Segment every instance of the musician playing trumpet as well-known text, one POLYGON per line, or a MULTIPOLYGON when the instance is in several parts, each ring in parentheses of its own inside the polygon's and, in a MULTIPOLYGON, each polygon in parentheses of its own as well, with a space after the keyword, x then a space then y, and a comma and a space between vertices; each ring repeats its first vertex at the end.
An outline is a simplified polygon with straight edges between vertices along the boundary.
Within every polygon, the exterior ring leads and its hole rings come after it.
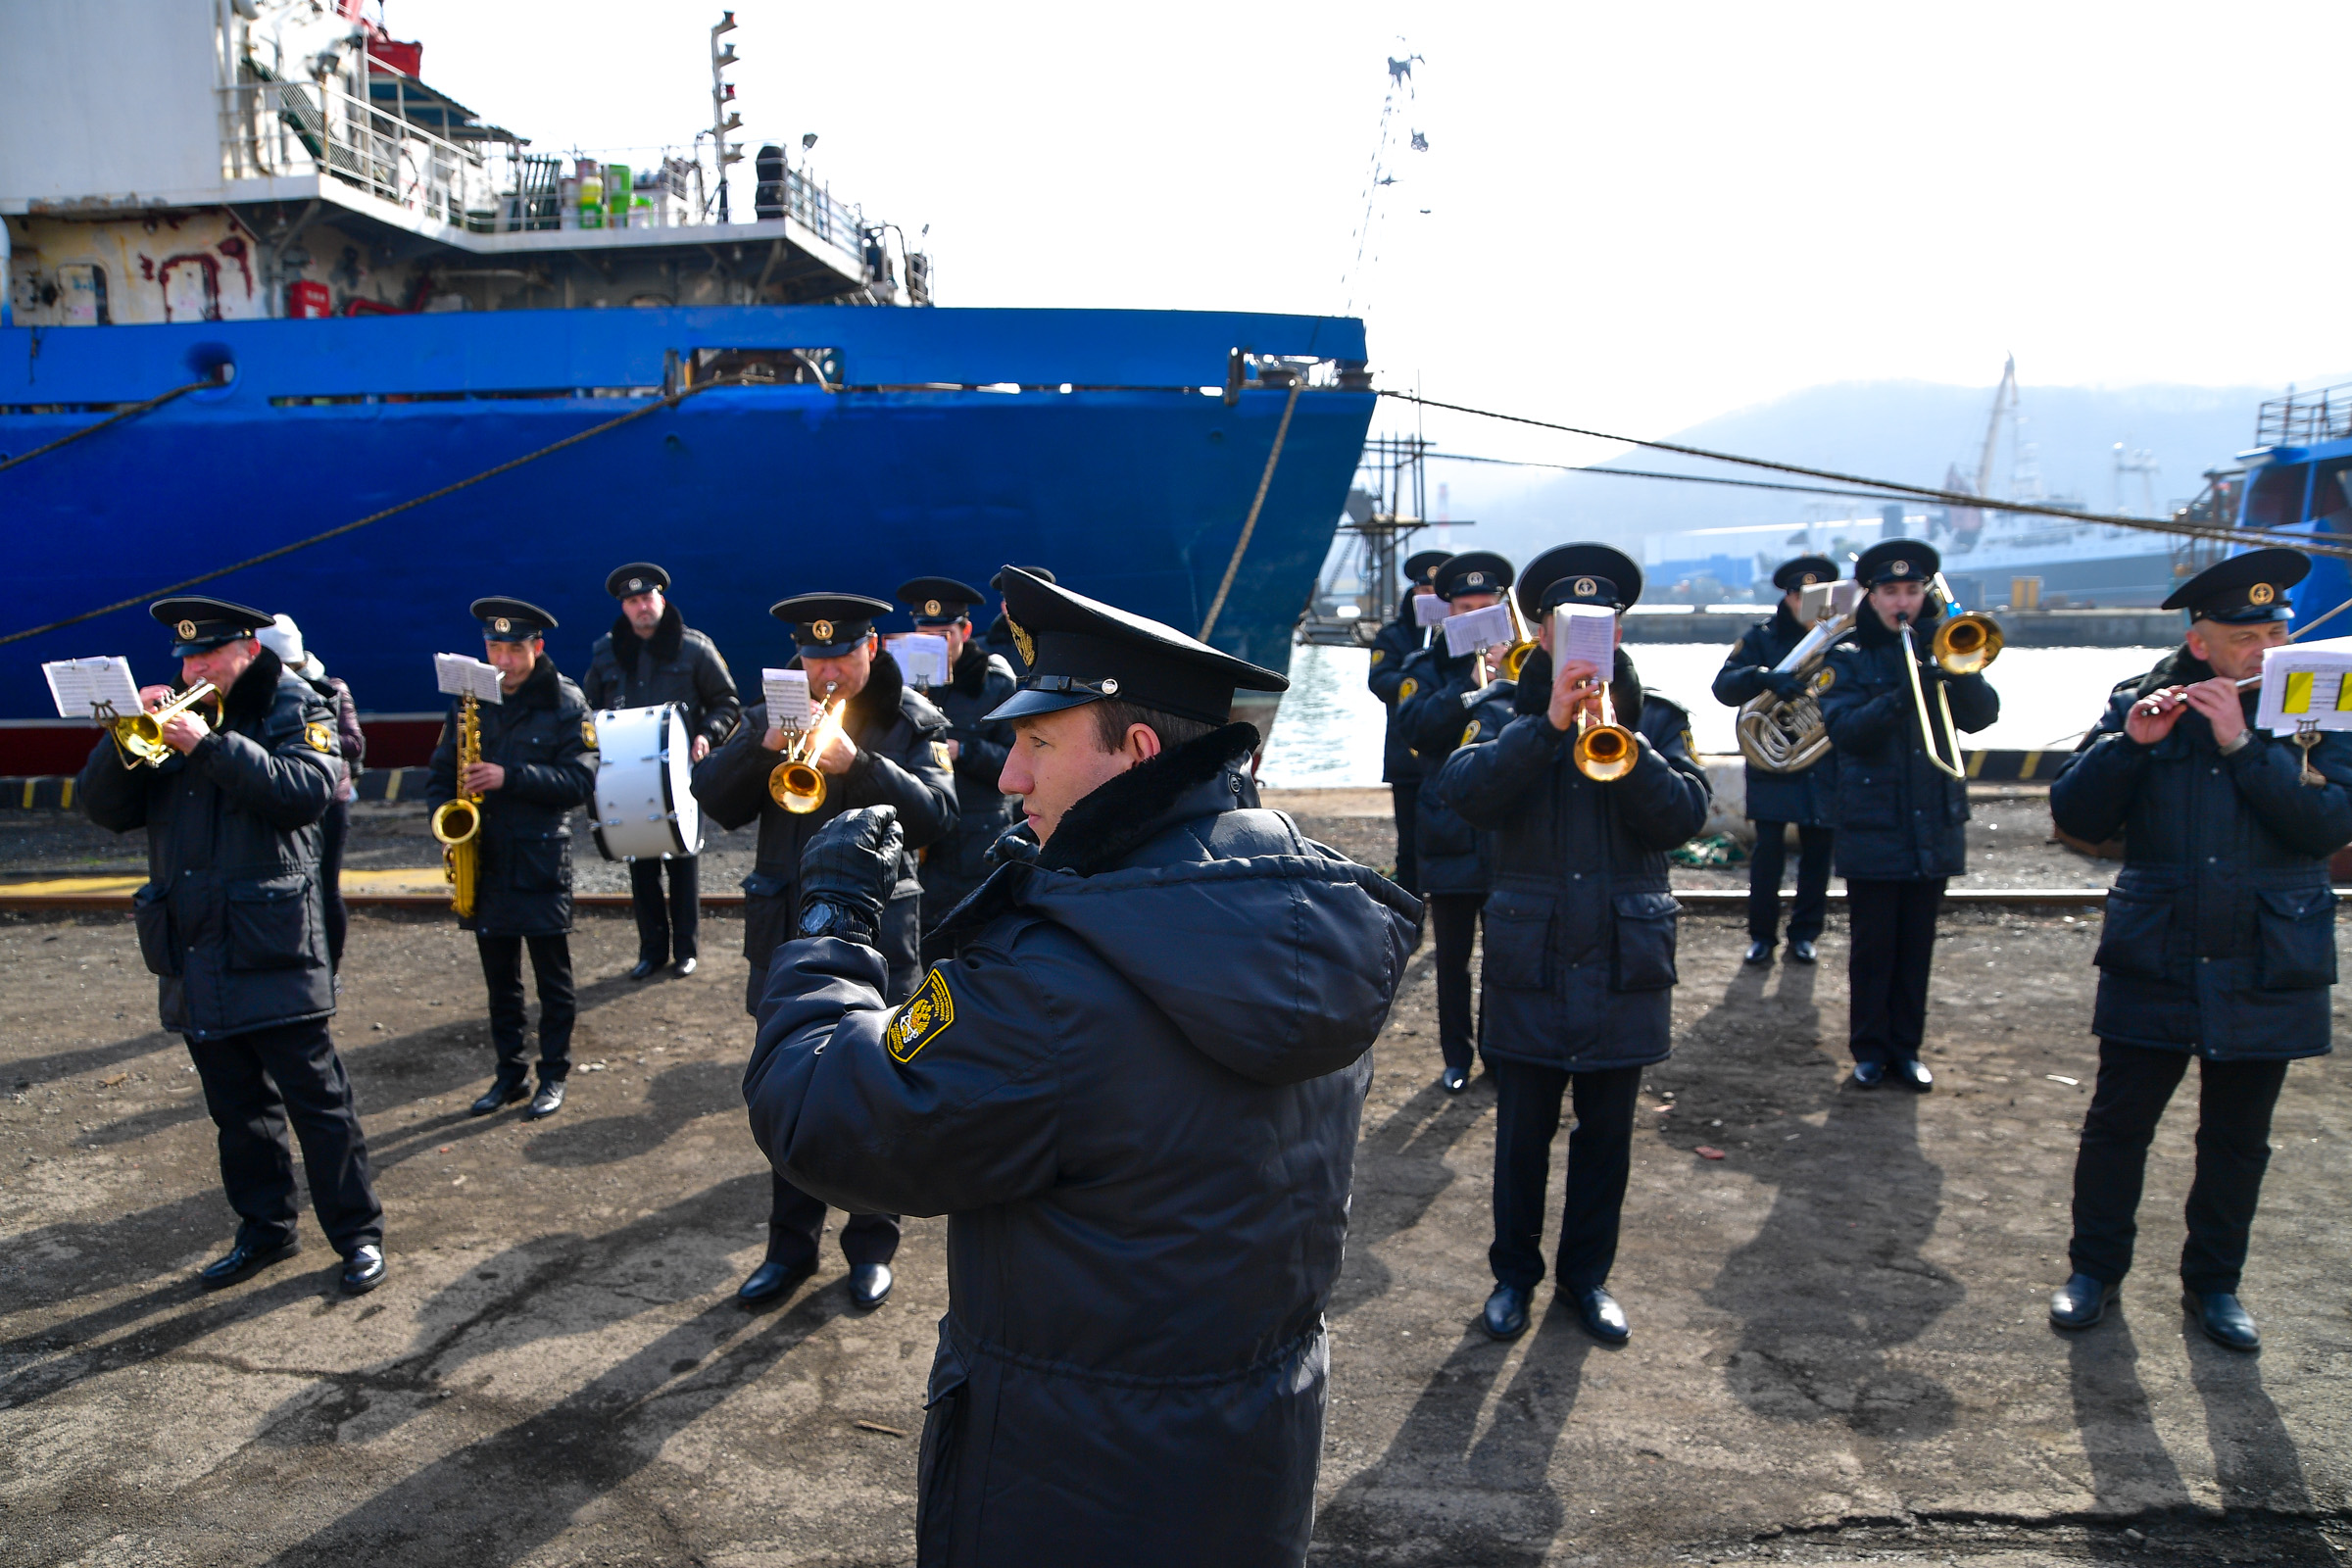
POLYGON ((2221 562, 2182 585, 2164 605, 2191 614, 2184 642, 2148 672, 2115 687, 2106 712, 2051 789, 2053 818, 2065 833, 2093 843, 2123 837, 2125 860, 2106 906, 2095 961, 2101 971, 2091 1026, 2099 1041, 2099 1067, 2075 1164, 2070 1277, 2051 1301, 2051 1322, 2072 1331, 2098 1324, 2132 1264, 2145 1161, 2153 1132, 2193 1055, 2200 1068, 2195 1155, 2180 1272, 2188 1313, 2210 1339, 2240 1351, 2259 1348, 2259 1332, 2237 1295, 2268 1153, 2272 1113, 2291 1060, 2329 1053, 2337 944, 2328 858, 2352 837, 2352 733, 2325 732, 2305 759, 2295 743, 2253 729, 2265 650, 2288 641, 2289 592, 2311 570, 2308 558, 2294 549, 2259 549, 2221 562))
POLYGON ((1644 688, 1621 647, 1607 671, 1579 659, 1553 662, 1554 610, 1563 605, 1601 607, 1619 615, 1641 595, 1642 570, 1628 556, 1603 544, 1575 544, 1548 550, 1518 573, 1520 608, 1537 624, 1540 647, 1520 667, 1509 722, 1455 749, 1427 788, 1471 825, 1492 835, 1493 888, 1485 903, 1480 1049, 1497 1095, 1492 1266, 1496 1283, 1482 1316, 1486 1333, 1507 1341, 1527 1330, 1533 1292, 1545 1273, 1542 1245, 1550 1155, 1564 1098, 1572 1093, 1576 1124, 1569 1141, 1555 1289, 1598 1341, 1621 1345, 1631 1336, 1625 1310, 1605 1287, 1616 1250, 1642 1070, 1668 1056, 1679 906, 1669 891, 1667 853, 1704 826, 1711 795, 1680 706, 1644 688))
MULTIPOLYGON (((807 725, 789 725, 762 701, 748 708, 732 738, 693 767, 693 791, 704 811, 729 831, 759 822, 756 867, 745 880, 746 1011, 757 1015, 773 951, 798 937, 827 934, 799 929, 801 852, 823 825, 850 808, 894 806, 905 837, 897 877, 870 940, 888 964, 886 1001, 895 1004, 910 997, 923 976, 918 955, 922 912, 915 853, 942 840, 957 822, 957 804, 947 717, 906 682, 896 661, 880 645, 873 621, 894 609, 888 601, 851 594, 806 594, 774 604, 770 613, 791 627, 812 710, 837 705, 830 722, 812 711, 807 725), (823 782, 822 800, 811 810, 791 810, 771 793, 771 777, 789 754, 810 763, 823 782)), ((774 1175, 766 1257, 737 1292, 747 1306, 779 1299, 814 1272, 827 1205, 774 1175)), ((853 1214, 840 1235, 856 1305, 870 1310, 889 1295, 900 1226, 894 1214, 853 1214)))
POLYGON ((1951 674, 1932 657, 1933 633, 1948 608, 1930 586, 1939 578, 1939 557, 1925 542, 1897 539, 1876 543, 1856 560, 1854 575, 1867 591, 1850 642, 1833 648, 1825 667, 1830 678, 1817 697, 1838 761, 1834 866, 1848 885, 1849 1038, 1855 1087, 1869 1089, 1888 1080, 1920 1093, 1932 1088, 1933 1072, 1920 1061, 1936 922, 1947 880, 1965 872, 1966 782, 1939 759, 1958 756, 1955 730, 1976 732, 1996 721, 2000 698, 1981 673, 1951 674), (1951 725, 1941 724, 1946 702, 1951 725))

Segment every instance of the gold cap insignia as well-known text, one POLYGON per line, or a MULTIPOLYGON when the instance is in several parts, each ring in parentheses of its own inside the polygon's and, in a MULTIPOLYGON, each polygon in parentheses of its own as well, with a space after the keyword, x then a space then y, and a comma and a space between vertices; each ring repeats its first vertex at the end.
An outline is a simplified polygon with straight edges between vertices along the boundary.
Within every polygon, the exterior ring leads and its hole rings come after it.
POLYGON ((504 616, 493 619, 493 629, 500 633, 508 633, 513 629, 511 618, 504 616))
POLYGON ((184 641, 188 641, 196 639, 198 635, 198 627, 192 619, 183 618, 177 624, 175 631, 177 636, 184 641))
POLYGON ((593 719, 584 718, 581 722, 581 731, 584 744, 590 750, 600 750, 598 734, 593 719))
POLYGON ((335 755, 334 734, 325 723, 314 721, 305 726, 305 739, 310 748, 324 755, 335 755))
POLYGON ((830 619, 817 619, 811 623, 811 632, 816 642, 829 643, 834 639, 835 625, 830 619))
POLYGON ((2258 606, 2266 606, 2272 604, 2277 596, 2277 590, 2273 585, 2266 582, 2257 582, 2250 587, 2248 596, 2251 603, 2258 606))
POLYGON ((1474 571, 1467 574, 1465 578, 1466 585, 1474 588, 1483 586, 1487 579, 1487 574, 1482 571, 1474 571))
POLYGON ((643 591, 643 585, 641 580, 637 578, 631 578, 626 585, 631 594, 643 591))
POLYGON ((892 1057, 902 1063, 910 1061, 955 1021, 955 1004, 942 971, 934 966, 915 995, 901 1006, 884 1031, 884 1042, 892 1057))
POLYGON ((1573 591, 1578 598, 1592 598, 1597 592, 1597 582, 1592 577, 1581 577, 1573 584, 1573 591))
POLYGON ((1904 560, 1897 560, 1889 563, 1889 575, 1898 578, 1908 576, 1911 569, 1910 563, 1904 560))
POLYGON ((1801 574, 1800 586, 1808 586, 1815 585, 1819 580, 1818 575, 1811 572, 1801 574))
POLYGON ((936 599, 925 600, 924 612, 927 616, 937 617, 941 615, 943 611, 941 602, 936 599))
POLYGON ((1006 624, 1024 664, 1035 666, 1036 657, 1033 639, 1026 629, 1006 615, 1006 624))

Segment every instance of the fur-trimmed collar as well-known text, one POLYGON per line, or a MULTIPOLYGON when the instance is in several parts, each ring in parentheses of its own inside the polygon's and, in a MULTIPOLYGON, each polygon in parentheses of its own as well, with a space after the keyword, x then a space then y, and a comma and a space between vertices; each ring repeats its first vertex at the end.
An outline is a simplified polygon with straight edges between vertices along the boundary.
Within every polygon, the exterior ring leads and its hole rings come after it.
MULTIPOLYGON (((1539 648, 1530 653, 1523 665, 1512 698, 1514 714, 1542 714, 1548 711, 1553 679, 1550 655, 1539 648)), ((1630 657, 1622 646, 1616 650, 1610 692, 1615 723, 1629 729, 1639 728, 1644 699, 1643 688, 1630 657)))
POLYGON ((868 733, 892 722, 901 714, 901 701, 905 685, 903 674, 893 656, 886 650, 878 649, 875 653, 865 686, 848 702, 845 719, 868 733))
MULTIPOLYGON (((1851 635, 1857 647, 1876 648, 1899 644, 1898 632, 1887 627, 1883 619, 1865 599, 1859 607, 1851 635)), ((1941 616, 1941 612, 1931 603, 1923 603, 1922 613, 1910 623, 1916 645, 1923 650, 1941 616)))
POLYGON ((1113 866, 1176 819, 1231 808, 1238 798, 1231 789, 1202 789, 1238 768, 1260 743, 1254 725, 1233 722, 1168 751, 1105 782, 1069 808, 1037 858, 1040 868, 1091 875, 1113 866))
POLYGON ((277 688, 285 667, 277 656, 265 645, 221 699, 224 722, 259 721, 267 718, 274 709, 277 688))
POLYGON ((966 697, 979 697, 984 693, 991 654, 977 639, 968 639, 953 669, 951 683, 955 690, 966 697))
POLYGON ((2171 652, 2138 681, 2134 697, 2145 697, 2167 687, 2190 685, 2213 677, 2214 672, 2209 664, 2193 656, 2184 643, 2171 652))
POLYGON ((1792 641, 1802 638, 1807 629, 1791 611, 1785 598, 1777 606, 1770 623, 1776 636, 1792 641))
POLYGON ((505 698, 506 705, 554 710, 559 704, 561 695, 559 672, 551 661, 543 654, 537 658, 532 670, 515 691, 505 698))
POLYGON ((650 638, 640 637, 625 612, 617 617, 611 631, 611 645, 615 660, 626 675, 634 677, 641 653, 650 648, 656 665, 673 660, 681 649, 685 628, 680 612, 675 603, 665 603, 664 611, 650 638))

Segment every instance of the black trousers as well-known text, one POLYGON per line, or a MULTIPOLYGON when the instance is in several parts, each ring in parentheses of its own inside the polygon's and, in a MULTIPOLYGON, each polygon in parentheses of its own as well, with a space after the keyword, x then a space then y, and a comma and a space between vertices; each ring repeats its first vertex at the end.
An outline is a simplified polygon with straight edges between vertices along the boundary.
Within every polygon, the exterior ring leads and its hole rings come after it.
POLYGON ((1555 1270, 1559 1290, 1575 1294, 1604 1285, 1613 1264, 1630 1166, 1630 1147, 1642 1074, 1640 1066, 1574 1073, 1489 1056, 1487 1065, 1497 1087, 1495 1166, 1494 1192, 1494 1237, 1489 1254, 1495 1281, 1531 1291, 1545 1274, 1541 1244, 1552 1141, 1557 1132, 1563 1099, 1572 1092, 1575 1125, 1569 1140, 1562 1224, 1555 1270))
POLYGON ((1483 894, 1430 894, 1425 901, 1433 939, 1441 1052, 1446 1065, 1468 1070, 1473 1062, 1475 1035, 1470 958, 1485 898, 1483 894))
MULTIPOLYGON (((1798 826, 1800 850, 1795 897, 1787 932, 1789 942, 1818 940, 1825 926, 1835 832, 1829 827, 1798 826)), ((1750 894, 1748 904, 1748 932, 1752 941, 1775 943, 1779 936, 1780 890, 1786 859, 1786 823, 1757 819, 1754 824, 1757 836, 1750 868, 1750 894)))
POLYGON ((632 906, 639 934, 639 958, 658 964, 699 956, 697 942, 699 923, 699 856, 664 859, 643 857, 629 862, 632 906), (666 904, 662 885, 664 866, 669 877, 666 904))
POLYGON ((351 802, 336 799, 330 803, 321 820, 321 850, 319 866, 324 898, 324 921, 331 967, 338 970, 345 947, 348 927, 348 910, 341 894, 339 882, 351 814, 351 802))
POLYGON ((1946 878, 1885 881, 1848 879, 1847 908, 1849 935, 1849 1048, 1855 1060, 1885 1062, 1917 1058, 1923 1037, 1937 917, 1946 878))
POLYGON ((239 1217, 238 1242, 268 1249, 294 1238, 300 1206, 287 1139, 288 1122, 300 1144, 315 1212, 329 1244, 341 1254, 382 1240, 382 1211, 372 1191, 368 1151, 345 1071, 331 1042, 328 1020, 321 1018, 208 1041, 186 1041, 218 1134, 220 1163, 228 1203, 239 1217))
POLYGON ((1420 884, 1417 856, 1417 804, 1421 783, 1417 780, 1396 782, 1391 785, 1396 847, 1396 868, 1393 880, 1407 891, 1419 896, 1420 884))
MULTIPOLYGON (((2156 1126, 2190 1060, 2189 1053, 2151 1049, 2102 1039, 2097 1082, 2082 1131, 2074 1177, 2072 1267, 2106 1284, 2121 1283, 2132 1265, 2147 1150, 2156 1126)), ((2180 1277, 2188 1291, 2236 1294, 2268 1158, 2273 1111, 2285 1076, 2286 1061, 2201 1061, 2195 1172, 2186 1204, 2187 1239, 2180 1259, 2180 1277)))
POLYGON ((500 936, 476 933, 487 987, 492 1037, 500 1077, 518 1082, 527 1071, 525 1035, 528 1021, 521 973, 521 953, 526 942, 541 1007, 539 1076, 542 1082, 562 1082, 568 1074, 570 1038, 576 1017, 575 990, 567 935, 500 936))

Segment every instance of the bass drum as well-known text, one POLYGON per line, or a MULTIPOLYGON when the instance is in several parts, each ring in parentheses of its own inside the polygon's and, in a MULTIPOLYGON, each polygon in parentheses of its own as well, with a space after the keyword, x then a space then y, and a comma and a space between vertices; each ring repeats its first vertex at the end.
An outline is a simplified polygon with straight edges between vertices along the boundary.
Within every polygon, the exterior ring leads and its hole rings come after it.
POLYGON ((596 777, 594 837, 601 854, 609 860, 680 858, 699 854, 704 843, 701 811, 690 786, 690 741, 681 705, 667 704, 654 707, 601 711, 595 716, 600 759, 596 777))

